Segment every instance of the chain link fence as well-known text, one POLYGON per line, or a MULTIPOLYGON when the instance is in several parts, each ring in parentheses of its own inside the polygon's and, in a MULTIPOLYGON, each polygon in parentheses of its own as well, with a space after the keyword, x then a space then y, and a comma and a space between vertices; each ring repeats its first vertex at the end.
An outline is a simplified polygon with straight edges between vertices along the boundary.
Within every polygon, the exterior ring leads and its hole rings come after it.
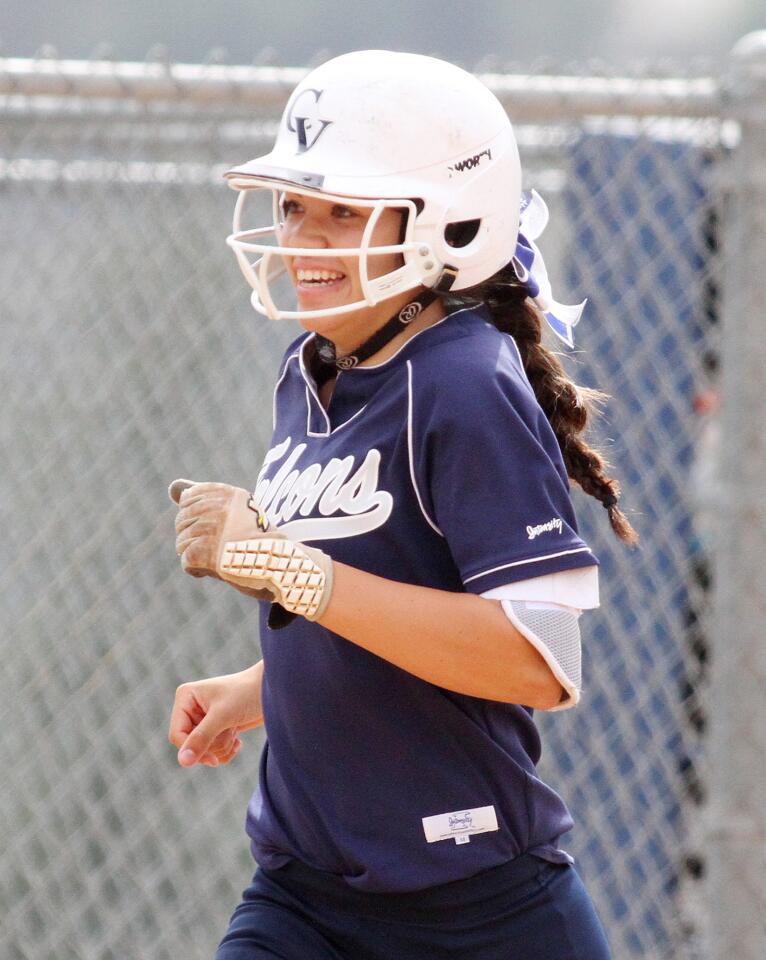
MULTIPOLYGON (((173 512, 164 491, 178 475, 252 486, 270 433, 271 395, 278 359, 296 330, 253 315, 234 259, 224 245, 234 203, 220 173, 269 147, 285 96, 302 72, 262 68, 171 68, 125 64, 50 64, 0 60, 0 200, 4 402, 0 410, 3 475, 0 589, 5 626, 0 730, 2 849, 0 950, 10 960, 202 960, 211 956, 253 867, 243 830, 245 807, 256 778, 261 736, 253 731, 236 761, 224 769, 181 770, 164 736, 177 683, 241 669, 260 657, 254 604, 221 584, 183 577, 174 555, 173 512)), ((618 960, 696 960, 712 956, 707 926, 710 819, 710 665, 714 644, 711 560, 724 496, 719 473, 721 330, 728 313, 721 293, 725 248, 731 161, 740 148, 741 123, 727 116, 718 78, 606 80, 486 75, 516 123, 527 187, 537 187, 552 209, 542 247, 560 299, 590 297, 569 368, 575 377, 612 394, 594 434, 623 481, 624 503, 644 542, 639 552, 626 551, 610 534, 602 509, 581 496, 576 503, 586 538, 602 560, 602 607, 585 624, 584 699, 576 710, 538 717, 546 747, 540 773, 569 803, 577 826, 564 840, 596 901, 618 960)))

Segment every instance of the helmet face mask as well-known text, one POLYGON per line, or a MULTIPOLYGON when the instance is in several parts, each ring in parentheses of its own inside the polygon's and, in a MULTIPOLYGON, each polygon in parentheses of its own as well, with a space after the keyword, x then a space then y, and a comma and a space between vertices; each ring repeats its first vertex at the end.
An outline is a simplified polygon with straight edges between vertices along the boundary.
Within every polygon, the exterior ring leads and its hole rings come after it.
POLYGON ((518 152, 510 121, 494 95, 471 74, 435 58, 384 51, 361 51, 332 59, 307 75, 289 99, 272 152, 226 173, 230 185, 241 192, 236 205, 233 232, 227 239, 253 292, 251 302, 256 310, 271 317, 304 319, 350 312, 418 288, 450 286, 453 291, 475 286, 512 260, 518 234, 521 186, 518 152), (284 266, 281 257, 357 256, 363 300, 324 310, 281 310, 274 303, 269 284, 284 266), (286 247, 279 242, 280 197, 285 191, 369 209, 370 216, 359 248, 351 250, 286 247), (393 208, 406 211, 402 242, 384 248, 371 246, 372 233, 384 209, 393 208), (271 190, 272 223, 252 229, 242 227, 247 195, 271 190), (402 256, 403 265, 378 277, 369 277, 370 260, 387 252, 402 256), (470 230, 450 225, 472 223, 470 230))
POLYGON ((359 247, 347 248, 327 247, 323 248, 286 246, 278 242, 282 221, 280 200, 288 184, 276 185, 267 181, 242 190, 235 206, 233 232, 227 239, 247 281, 253 289, 251 300, 254 309, 274 319, 311 319, 351 312, 375 304, 421 285, 432 275, 434 279, 439 275, 436 260, 428 244, 415 242, 413 236, 417 207, 411 199, 380 199, 372 200, 332 195, 289 185, 289 193, 317 197, 325 201, 369 209, 370 213, 359 247), (347 304, 314 310, 282 310, 275 304, 271 291, 271 283, 286 269, 283 257, 306 257, 317 258, 358 257, 360 283, 364 298, 347 304), (397 245, 371 246, 373 233, 381 215, 386 208, 404 212, 403 238, 397 245), (272 192, 272 224, 244 230, 242 224, 245 207, 252 194, 260 189, 272 192), (398 253, 403 259, 403 266, 377 277, 370 277, 370 258, 398 253), (276 244, 263 241, 269 237, 276 239, 276 244))

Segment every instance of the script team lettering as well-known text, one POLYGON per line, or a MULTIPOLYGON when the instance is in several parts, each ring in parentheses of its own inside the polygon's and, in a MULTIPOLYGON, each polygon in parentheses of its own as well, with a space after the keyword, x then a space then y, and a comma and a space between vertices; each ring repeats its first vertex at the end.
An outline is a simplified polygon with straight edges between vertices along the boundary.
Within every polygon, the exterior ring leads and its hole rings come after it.
POLYGON ((390 493, 378 489, 380 453, 377 449, 370 449, 357 469, 354 455, 329 460, 324 466, 315 463, 304 466, 299 464, 308 444, 300 443, 290 451, 292 439, 288 438, 267 453, 254 493, 254 499, 267 514, 289 537, 302 541, 341 538, 363 534, 381 526, 391 514, 393 499, 390 493), (283 460, 273 477, 267 479, 264 475, 270 466, 283 460), (322 516, 310 517, 316 511, 322 516))

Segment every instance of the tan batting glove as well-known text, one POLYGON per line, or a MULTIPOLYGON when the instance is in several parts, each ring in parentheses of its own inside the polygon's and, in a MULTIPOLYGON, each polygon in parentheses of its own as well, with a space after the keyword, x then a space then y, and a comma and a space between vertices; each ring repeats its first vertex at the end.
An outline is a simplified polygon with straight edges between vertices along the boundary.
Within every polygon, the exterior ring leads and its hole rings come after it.
POLYGON ((333 570, 331 558, 320 550, 292 541, 273 526, 247 490, 221 483, 197 483, 183 479, 172 482, 168 491, 171 498, 180 508, 176 521, 176 549, 185 571, 195 576, 214 576, 254 592, 261 599, 271 599, 289 613, 316 620, 321 617, 329 601, 332 588, 333 570))

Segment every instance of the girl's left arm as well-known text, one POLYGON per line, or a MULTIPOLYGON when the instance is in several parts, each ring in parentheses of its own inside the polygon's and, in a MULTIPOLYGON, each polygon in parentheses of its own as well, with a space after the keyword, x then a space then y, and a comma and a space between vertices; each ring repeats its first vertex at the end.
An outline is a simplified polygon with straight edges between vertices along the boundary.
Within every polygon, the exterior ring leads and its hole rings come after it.
POLYGON ((392 581, 334 561, 333 587, 328 605, 318 621, 322 626, 424 680, 453 691, 487 699, 524 705, 543 710, 557 706, 562 696, 562 687, 539 652, 509 621, 499 602, 468 593, 455 593, 392 581))
POLYGON ((498 602, 470 594, 438 590, 391 581, 332 560, 324 553, 291 541, 271 525, 245 489, 224 484, 177 481, 171 487, 171 497, 181 508, 176 518, 176 548, 185 571, 193 576, 214 576, 238 586, 255 587, 244 591, 262 600, 278 599, 287 610, 293 609, 284 600, 294 589, 294 574, 284 550, 299 554, 299 562, 310 566, 328 595, 324 600, 311 594, 315 618, 322 626, 424 680, 459 693, 546 710, 559 704, 564 690, 537 649, 514 627, 498 602), (262 552, 251 548, 263 543, 262 552), (248 549, 240 553, 244 541, 248 549))

